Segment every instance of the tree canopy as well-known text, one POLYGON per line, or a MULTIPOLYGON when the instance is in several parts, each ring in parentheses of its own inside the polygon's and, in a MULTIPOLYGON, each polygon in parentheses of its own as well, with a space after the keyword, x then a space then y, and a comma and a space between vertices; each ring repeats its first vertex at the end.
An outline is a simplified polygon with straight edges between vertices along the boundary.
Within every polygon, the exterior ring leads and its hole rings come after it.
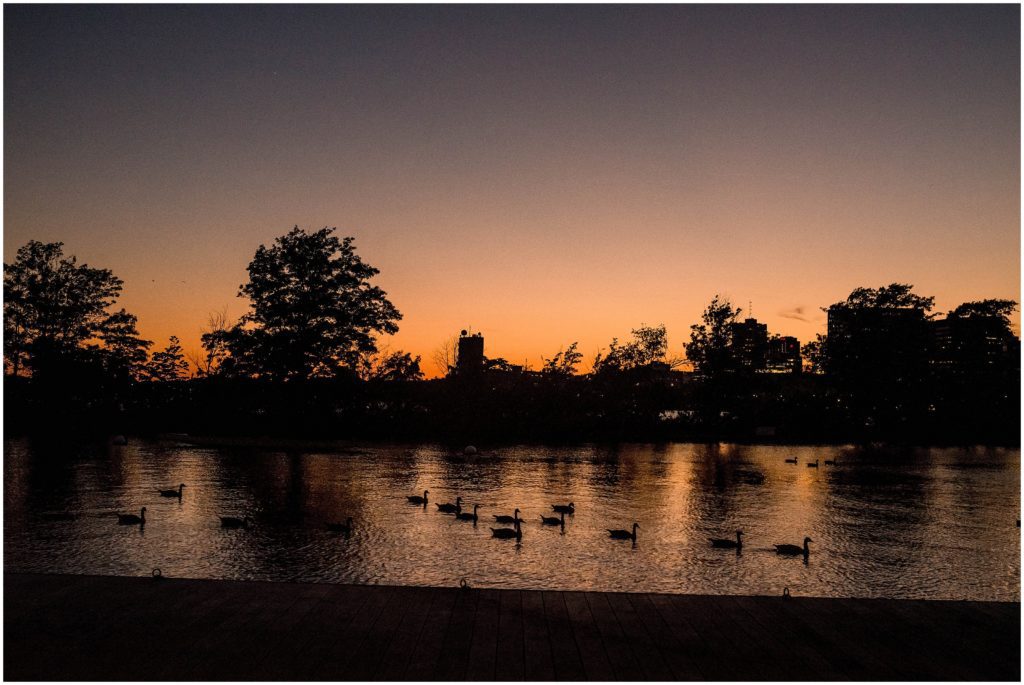
POLYGON ((909 284, 893 283, 887 286, 883 286, 876 289, 860 287, 853 290, 845 301, 831 305, 835 307, 857 309, 877 308, 886 309, 918 309, 928 312, 934 307, 934 297, 924 297, 912 293, 913 286, 909 284))
POLYGON ((668 348, 666 327, 662 324, 658 326, 649 326, 642 324, 640 328, 631 330, 632 340, 621 346, 616 338, 611 341, 607 354, 598 353, 593 364, 593 373, 604 373, 616 371, 624 371, 648 366, 655 362, 664 361, 668 348))
POLYGON ((356 253, 352 237, 337 238, 332 227, 308 232, 296 226, 287 234, 277 238, 271 246, 260 245, 248 267, 249 282, 240 286, 239 297, 249 298, 251 308, 234 327, 204 335, 204 344, 208 350, 224 347, 231 358, 223 361, 222 367, 239 374, 282 380, 332 376, 346 369, 357 373, 361 359, 377 351, 377 335, 396 333, 401 315, 381 288, 369 283, 380 271, 362 261, 356 253))
POLYGON ((181 380, 188 377, 189 366, 183 354, 179 339, 171 335, 168 345, 161 351, 154 352, 146 367, 146 375, 150 380, 162 382, 181 380))
POLYGON ((567 377, 575 375, 577 367, 582 360, 583 356, 577 349, 579 343, 573 342, 567 349, 561 350, 550 358, 543 358, 543 365, 541 371, 544 374, 551 377, 567 377))
POLYGON ((704 376, 711 377, 726 371, 735 369, 736 365, 733 352, 731 348, 732 338, 731 324, 735 322, 742 310, 738 308, 733 308, 729 300, 716 294, 702 314, 702 322, 691 326, 690 342, 685 344, 687 358, 693 363, 695 371, 704 376))
POLYGON ((949 312, 948 318, 973 319, 991 319, 998 320, 1009 331, 1010 325, 1010 317, 1017 308, 1017 302, 1009 299, 986 299, 979 301, 965 302, 949 312))
POLYGON ((152 343, 139 337, 136 317, 123 309, 113 312, 109 311, 119 297, 124 283, 108 269, 101 269, 78 263, 74 256, 64 258, 62 242, 46 243, 31 241, 19 249, 13 263, 4 265, 4 343, 5 367, 13 374, 29 373, 34 375, 73 363, 98 361, 113 375, 134 375, 146 358, 146 350, 152 343))

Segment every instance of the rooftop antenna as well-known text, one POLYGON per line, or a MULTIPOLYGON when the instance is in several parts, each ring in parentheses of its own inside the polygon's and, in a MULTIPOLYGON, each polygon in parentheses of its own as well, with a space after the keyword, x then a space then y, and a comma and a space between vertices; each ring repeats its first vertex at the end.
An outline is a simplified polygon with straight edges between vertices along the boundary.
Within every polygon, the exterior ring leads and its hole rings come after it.
POLYGON ((753 318, 752 304, 752 300, 748 300, 748 318, 753 318))

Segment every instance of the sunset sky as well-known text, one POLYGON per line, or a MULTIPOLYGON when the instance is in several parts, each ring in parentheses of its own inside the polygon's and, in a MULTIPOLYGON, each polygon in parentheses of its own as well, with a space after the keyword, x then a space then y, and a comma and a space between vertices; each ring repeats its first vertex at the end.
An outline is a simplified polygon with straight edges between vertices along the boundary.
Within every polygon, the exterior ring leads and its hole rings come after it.
POLYGON ((376 281, 404 315, 400 332, 385 344, 423 355, 428 373, 432 350, 463 327, 485 334, 488 356, 535 364, 576 339, 587 357, 641 324, 666 324, 675 356, 708 301, 719 292, 778 332, 806 341, 826 328, 821 307, 842 299, 855 287, 910 282, 943 312, 964 301, 990 297, 1020 299, 1020 6, 362 6, 186 6, 114 7, 5 5, 4 259, 29 240, 60 241, 83 262, 110 268, 126 282, 121 304, 140 318, 140 331, 160 348, 173 333, 194 350, 209 313, 224 308, 233 319, 247 308, 236 295, 255 249, 293 227, 336 226, 381 273, 376 281))

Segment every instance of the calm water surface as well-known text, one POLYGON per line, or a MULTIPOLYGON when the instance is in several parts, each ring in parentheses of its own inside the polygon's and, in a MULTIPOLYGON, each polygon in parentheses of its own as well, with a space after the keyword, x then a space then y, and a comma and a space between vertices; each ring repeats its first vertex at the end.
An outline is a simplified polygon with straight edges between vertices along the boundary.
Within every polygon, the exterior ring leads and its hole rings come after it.
POLYGON ((478 587, 778 595, 787 586, 795 595, 1020 600, 1020 452, 1016 449, 931 449, 882 451, 845 448, 673 444, 608 447, 517 447, 489 449, 477 457, 462 457, 441 446, 363 446, 330 453, 239 448, 209 448, 134 440, 130 446, 52 452, 20 440, 4 444, 4 566, 5 570, 139 575, 159 566, 165 576, 454 586, 461 578, 478 587), (493 514, 510 514, 518 506, 524 519, 522 544, 492 538, 493 514), (481 504, 477 526, 438 512, 435 503, 453 501, 459 494, 467 504, 481 504), (577 508, 563 529, 540 525, 539 513, 551 514, 550 504, 573 501, 577 508), (813 539, 809 561, 775 555, 773 543, 801 543, 805 535, 813 539), (710 548, 707 537, 734 537, 736 529, 744 530, 743 553, 710 548), (135 512, 147 506, 146 527, 117 526, 115 512, 135 512), (256 523, 248 530, 222 530, 218 515, 250 516, 256 523), (609 540, 606 528, 629 528, 634 521, 641 525, 637 542, 609 540), (325 530, 325 522, 342 520, 353 516, 357 530, 349 538, 325 530), (182 500, 160 497, 155 490, 187 483, 182 500), (408 505, 404 496, 431 490, 428 508, 408 505), (79 515, 71 522, 48 521, 45 515, 65 511, 79 515), (816 458, 823 462, 817 470, 804 465, 816 458))

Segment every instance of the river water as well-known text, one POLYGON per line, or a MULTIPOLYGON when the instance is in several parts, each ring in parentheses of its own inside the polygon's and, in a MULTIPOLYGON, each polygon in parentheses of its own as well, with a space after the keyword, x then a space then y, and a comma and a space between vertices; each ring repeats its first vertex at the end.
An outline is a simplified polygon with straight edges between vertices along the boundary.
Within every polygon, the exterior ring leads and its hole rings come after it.
POLYGON ((16 439, 4 442, 4 570, 139 575, 159 567, 164 575, 178 577, 453 586, 463 579, 476 587, 725 594, 781 594, 786 587, 795 595, 1020 601, 1020 453, 1018 449, 883 449, 693 444, 487 448, 470 458, 438 445, 365 445, 325 451, 211 447, 132 439, 129 445, 56 450, 16 439), (524 519, 522 542, 492 538, 493 514, 511 514, 518 506, 524 519), (438 512, 435 503, 456 500, 480 505, 477 525, 438 512), (541 525, 540 514, 552 515, 551 504, 573 501, 576 508, 563 527, 541 525), (809 559, 776 555, 774 543, 799 543, 811 536, 809 559), (736 529, 744 531, 743 551, 713 549, 708 537, 734 538, 736 529), (116 513, 135 513, 147 506, 145 527, 117 525, 116 513), (637 542, 609 539, 607 528, 626 529, 639 522, 637 542), (325 524, 352 516, 355 530, 349 537, 328 531, 325 524), (249 516, 249 529, 222 529, 219 515, 249 516), (186 483, 182 499, 161 497, 156 490, 174 487, 186 483), (430 491, 428 507, 409 505, 405 496, 430 491), (71 521, 50 520, 58 513, 75 514, 71 521))

